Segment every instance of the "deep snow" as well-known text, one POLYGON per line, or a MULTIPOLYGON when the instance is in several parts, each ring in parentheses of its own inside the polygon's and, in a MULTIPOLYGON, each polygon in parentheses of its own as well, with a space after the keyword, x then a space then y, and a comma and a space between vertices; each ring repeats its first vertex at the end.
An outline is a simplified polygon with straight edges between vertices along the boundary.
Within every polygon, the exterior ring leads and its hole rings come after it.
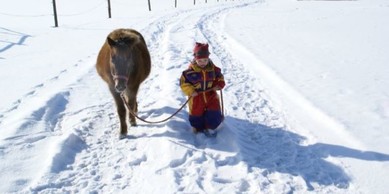
POLYGON ((257 1, 238 1, 178 2, 178 8, 174 8, 174 1, 161 0, 153 3, 149 13, 146 1, 137 0, 129 2, 121 0, 111 1, 113 18, 107 19, 107 1, 57 1, 59 27, 55 29, 51 2, 40 0, 33 1, 15 0, 0 7, 0 135, 0 193, 279 193, 387 193, 389 174, 389 133, 386 129, 389 123, 388 64, 389 39, 388 34, 389 2, 384 0, 332 1, 263 0, 257 1), (131 127, 128 139, 118 141, 118 122, 113 102, 105 84, 96 73, 94 67, 97 54, 107 34, 114 29, 122 27, 138 29, 144 36, 152 56, 152 74, 142 85, 139 95, 140 116, 153 121, 165 118, 174 112, 186 99, 179 89, 178 78, 191 59, 191 51, 195 41, 208 42, 211 46, 211 59, 223 69, 227 85, 223 92, 226 119, 220 127, 218 136, 214 139, 192 134, 187 119, 188 111, 182 111, 166 123, 155 125, 139 122, 139 127, 131 127))

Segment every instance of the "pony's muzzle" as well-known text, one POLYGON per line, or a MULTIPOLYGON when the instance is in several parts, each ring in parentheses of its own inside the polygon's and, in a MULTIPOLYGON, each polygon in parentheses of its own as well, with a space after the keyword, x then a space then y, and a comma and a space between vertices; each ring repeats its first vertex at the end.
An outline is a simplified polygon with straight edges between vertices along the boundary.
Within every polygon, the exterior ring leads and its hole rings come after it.
POLYGON ((118 93, 119 93, 123 92, 126 88, 126 84, 122 83, 121 85, 120 82, 116 84, 115 83, 115 88, 118 93))
POLYGON ((127 87, 128 78, 125 76, 114 76, 115 88, 118 93, 120 93, 124 91, 127 87))

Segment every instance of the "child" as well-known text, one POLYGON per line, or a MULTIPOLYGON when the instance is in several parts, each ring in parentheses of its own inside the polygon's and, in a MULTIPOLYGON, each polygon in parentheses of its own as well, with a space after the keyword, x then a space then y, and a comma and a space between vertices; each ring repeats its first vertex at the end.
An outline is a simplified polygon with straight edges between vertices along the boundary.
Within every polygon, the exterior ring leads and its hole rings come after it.
POLYGON ((189 103, 189 120, 194 133, 203 132, 207 135, 216 134, 215 130, 223 120, 223 116, 221 113, 219 98, 215 90, 220 90, 224 88, 225 84, 224 78, 221 72, 221 69, 214 65, 212 61, 209 58, 210 53, 208 49, 208 44, 204 44, 196 42, 193 52, 194 52, 194 58, 190 64, 188 69, 183 72, 180 79, 180 86, 184 94, 190 97, 189 103))

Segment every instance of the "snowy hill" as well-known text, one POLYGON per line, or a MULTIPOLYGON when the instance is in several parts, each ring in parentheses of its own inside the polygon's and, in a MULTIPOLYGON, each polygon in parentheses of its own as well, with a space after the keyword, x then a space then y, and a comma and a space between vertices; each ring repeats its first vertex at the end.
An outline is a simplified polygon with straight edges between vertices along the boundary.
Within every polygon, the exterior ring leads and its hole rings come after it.
POLYGON ((107 1, 57 1, 59 28, 53 28, 52 2, 15 0, 0 7, 0 141, 0 193, 378 193, 388 193, 389 165, 389 131, 389 93, 388 62, 389 40, 388 35, 389 2, 385 0, 333 1, 263 0, 234 1, 178 2, 178 7, 174 8, 174 1, 152 2, 152 12, 145 1, 112 0, 112 19, 107 19, 107 1), (152 125, 138 121, 139 126, 130 128, 128 139, 118 140, 119 126, 114 103, 106 85, 97 74, 94 66, 97 54, 108 33, 117 28, 135 28, 145 37, 152 59, 152 73, 141 86, 138 98, 140 117, 153 121, 164 119, 174 113, 186 100, 178 85, 179 76, 192 58, 192 48, 196 41, 210 43, 211 60, 221 67, 227 84, 223 92, 226 117, 215 139, 192 133, 187 119, 188 113, 185 109, 166 123, 152 125))

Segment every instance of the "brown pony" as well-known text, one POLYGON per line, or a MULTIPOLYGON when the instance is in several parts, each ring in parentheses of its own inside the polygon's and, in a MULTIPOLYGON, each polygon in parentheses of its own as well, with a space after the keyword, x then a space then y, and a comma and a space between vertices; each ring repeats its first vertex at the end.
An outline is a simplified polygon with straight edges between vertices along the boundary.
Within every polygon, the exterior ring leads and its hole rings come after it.
MULTIPOLYGON (((108 36, 98 55, 97 59, 96 68, 98 73, 107 84, 116 104, 118 114, 120 121, 120 138, 126 137, 127 133, 126 115, 127 115, 126 107, 120 95, 123 93, 130 108, 136 113, 137 111, 137 95, 140 84, 148 77, 151 69, 151 61, 149 52, 143 36, 138 32, 132 29, 118 29, 111 32, 108 36)), ((136 126, 136 118, 129 113, 129 117, 131 126, 136 126)))

